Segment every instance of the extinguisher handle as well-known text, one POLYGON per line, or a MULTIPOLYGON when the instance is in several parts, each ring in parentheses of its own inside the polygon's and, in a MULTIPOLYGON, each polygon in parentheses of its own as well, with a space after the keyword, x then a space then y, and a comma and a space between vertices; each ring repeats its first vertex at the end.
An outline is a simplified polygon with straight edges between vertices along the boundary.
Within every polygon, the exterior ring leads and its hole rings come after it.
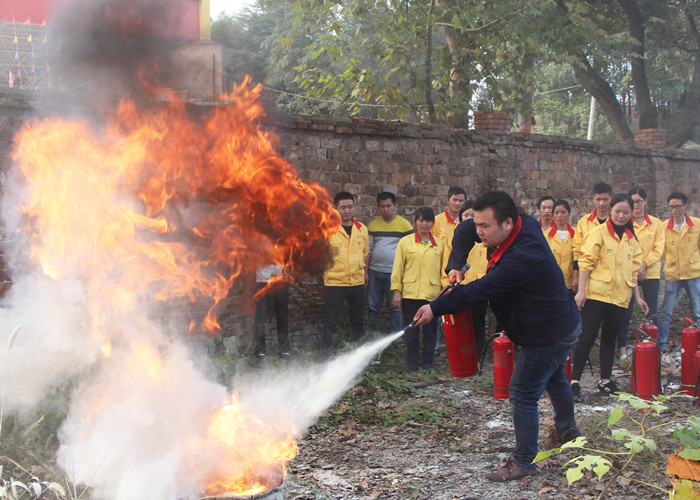
MULTIPOLYGON (((467 272, 470 268, 470 265, 467 261, 464 266, 460 269, 460 272, 463 274, 467 272)), ((455 276, 453 276, 450 281, 451 286, 452 285, 456 285, 457 277, 455 276)))

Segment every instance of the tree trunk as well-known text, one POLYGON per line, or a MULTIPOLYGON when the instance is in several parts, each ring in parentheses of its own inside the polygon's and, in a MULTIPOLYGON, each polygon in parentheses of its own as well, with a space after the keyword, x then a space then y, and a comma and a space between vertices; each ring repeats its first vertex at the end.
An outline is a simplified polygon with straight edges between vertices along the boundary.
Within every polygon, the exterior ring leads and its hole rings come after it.
POLYGON ((426 27, 425 46, 425 52, 426 50, 424 65, 425 76, 424 87, 424 93, 428 116, 430 123, 437 123, 437 117, 432 95, 432 80, 433 76, 432 67, 432 17, 436 0, 432 0, 430 4, 428 15, 429 22, 426 27))
POLYGON ((634 144, 634 136, 626 120, 622 109, 613 90, 608 83, 591 65, 587 57, 581 52, 575 52, 571 51, 568 53, 578 61, 572 65, 577 80, 586 91, 591 95, 595 97, 597 102, 602 109, 615 136, 619 141, 634 144))
MULTIPOLYGON (((471 61, 470 54, 473 49, 468 35, 461 34, 456 30, 448 26, 444 26, 446 41, 452 57, 452 69, 450 73, 448 92, 450 103, 447 119, 448 125, 455 128, 468 128, 469 121, 468 116, 469 105, 471 98, 471 92, 469 88, 470 79, 468 71, 471 61)), ((449 12, 450 8, 456 8, 456 0, 437 0, 437 5, 443 9, 449 12)))
MULTIPOLYGON (((622 107, 618 101, 615 93, 609 84, 591 64, 583 50, 572 47, 566 49, 569 56, 575 60, 571 64, 577 81, 589 94, 596 98, 617 140, 628 143, 634 144, 634 136, 626 120, 622 107)), ((564 27, 573 24, 568 13, 568 8, 563 0, 556 0, 557 9, 565 16, 564 27)))
POLYGON ((683 108, 678 116, 669 127, 666 143, 667 146, 679 147, 692 138, 694 129, 700 122, 700 35, 694 18, 690 12, 686 11, 685 13, 688 20, 691 32, 696 42, 695 60, 692 80, 683 104, 683 108))
POLYGON ((645 54, 645 28, 643 16, 636 0, 619 0, 627 16, 632 42, 630 53, 631 69, 631 75, 634 86, 639 116, 639 128, 643 129, 658 128, 657 110, 651 99, 646 73, 645 54))

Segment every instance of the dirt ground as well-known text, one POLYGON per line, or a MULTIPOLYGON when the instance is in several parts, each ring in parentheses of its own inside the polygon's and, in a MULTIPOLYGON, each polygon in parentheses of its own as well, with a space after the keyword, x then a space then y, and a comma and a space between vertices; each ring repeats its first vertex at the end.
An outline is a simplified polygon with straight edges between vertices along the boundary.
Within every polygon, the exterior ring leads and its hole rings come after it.
MULTIPOLYGON (((453 499, 594 499, 603 491, 611 473, 599 480, 590 472, 568 487, 564 464, 576 455, 573 449, 539 463, 539 475, 502 484, 484 479, 483 474, 501 466, 514 445, 509 402, 493 398, 491 359, 485 359, 481 376, 459 379, 449 376, 443 347, 436 364, 436 373, 406 374, 401 367, 406 348, 399 344, 389 348, 382 357, 382 364, 368 368, 362 381, 322 419, 299 444, 300 453, 291 463, 285 485, 285 497, 289 499, 369 499, 386 498, 453 499)), ((612 437, 607 425, 609 412, 618 405, 617 398, 597 396, 594 378, 587 369, 582 381, 583 402, 576 405, 577 422, 593 448, 615 451, 625 450, 612 437)), ((669 490, 670 486, 666 472, 667 456, 678 448, 678 442, 667 429, 656 434, 658 450, 637 455, 626 475, 669 490)), ((620 476, 604 493, 603 498, 630 499, 668 498, 668 494, 620 476)), ((683 420, 700 412, 689 398, 670 402, 660 421, 683 420)), ((540 438, 545 437, 552 423, 551 405, 545 394, 540 403, 540 438)), ((623 390, 629 390, 630 359, 617 362, 613 376, 623 390)), ((662 383, 671 384, 670 393, 681 376, 674 363, 663 368, 662 383)), ((590 356, 597 370, 597 349, 590 356)))

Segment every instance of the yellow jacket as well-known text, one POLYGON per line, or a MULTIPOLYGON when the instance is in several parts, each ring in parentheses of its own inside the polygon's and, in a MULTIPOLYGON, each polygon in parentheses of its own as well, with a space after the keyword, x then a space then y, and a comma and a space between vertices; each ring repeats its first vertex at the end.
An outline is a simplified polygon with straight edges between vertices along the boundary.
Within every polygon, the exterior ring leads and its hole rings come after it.
POLYGON ((567 288, 571 289, 573 280, 573 240, 575 232, 571 225, 568 226, 568 232, 563 243, 557 232, 556 224, 552 224, 552 226, 545 236, 551 250, 564 276, 567 288))
POLYGON ((435 216, 435 222, 431 232, 435 236, 443 240, 447 252, 449 253, 452 248, 452 242, 456 226, 458 225, 459 221, 452 218, 447 210, 444 212, 440 213, 435 216))
POLYGON ((585 238, 579 263, 579 271, 591 270, 586 289, 586 298, 613 304, 626 309, 629 305, 630 300, 637 283, 637 274, 642 262, 642 250, 637 240, 631 232, 627 229, 620 240, 615 232, 612 223, 609 221, 589 231, 585 238))
POLYGON ((467 258, 467 261, 470 266, 469 270, 465 273, 465 277, 462 283, 463 285, 481 278, 486 274, 488 260, 487 253, 487 248, 480 243, 476 243, 471 250, 467 258))
POLYGON ((415 233, 404 237, 398 242, 391 278, 391 289, 401 291, 403 299, 411 299, 432 301, 436 298, 441 290, 441 281, 446 263, 444 241, 431 235, 429 244, 423 242, 417 232, 415 233))
POLYGON ((584 239, 587 233, 592 229, 602 224, 598 223, 597 209, 590 213, 580 218, 576 226, 572 246, 574 261, 579 261, 581 254, 581 248, 583 245, 584 239))
POLYGON ((679 232, 671 218, 664 222, 665 226, 665 279, 671 281, 685 280, 700 277, 700 251, 699 247, 700 225, 700 219, 686 215, 686 222, 682 233, 679 232))
POLYGON ((369 238, 367 226, 353 218, 353 228, 349 237, 346 232, 341 226, 330 239, 333 262, 324 274, 324 285, 329 286, 342 286, 346 287, 364 285, 365 281, 365 265, 369 250, 369 238))
POLYGON ((642 250, 643 260, 647 265, 646 274, 648 279, 659 279, 661 268, 661 257, 663 256, 665 245, 665 230, 662 220, 645 213, 645 220, 640 226, 634 221, 634 229, 639 241, 642 250))

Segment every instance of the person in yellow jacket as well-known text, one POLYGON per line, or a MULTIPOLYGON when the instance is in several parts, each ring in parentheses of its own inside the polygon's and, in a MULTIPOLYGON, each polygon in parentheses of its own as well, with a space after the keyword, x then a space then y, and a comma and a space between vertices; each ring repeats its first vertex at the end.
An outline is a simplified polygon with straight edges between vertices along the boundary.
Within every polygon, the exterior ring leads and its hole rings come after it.
POLYGON ((467 195, 465 190, 458 186, 453 186, 449 188, 447 195, 447 209, 435 216, 435 222, 431 232, 434 235, 443 240, 448 252, 451 250, 452 241, 455 229, 459 221, 459 216, 460 210, 465 204, 467 195))
MULTIPOLYGON (((612 188, 608 183, 600 182, 593 186, 593 201, 595 208, 592 212, 581 217, 576 224, 574 237, 572 245, 574 264, 574 269, 578 271, 578 261, 581 255, 581 250, 586 234, 592 229, 604 223, 608 217, 610 212, 610 205, 612 197, 612 188)), ((578 280, 575 276, 572 284, 574 292, 578 291, 578 280)))
POLYGON ((538 200, 537 207, 540 217, 539 222, 543 232, 546 236, 548 234, 554 222, 553 213, 555 199, 550 195, 545 195, 538 200))
POLYGON ((566 285, 569 290, 573 290, 574 277, 578 278, 578 270, 574 270, 573 247, 573 240, 575 232, 573 228, 569 223, 570 213, 570 205, 567 200, 560 199, 553 203, 553 222, 549 230, 545 232, 545 237, 564 276, 566 285))
MULTIPOLYGON (((441 291, 443 270, 445 263, 445 246, 442 240, 430 233, 434 225, 435 217, 434 211, 428 207, 420 207, 415 213, 416 232, 401 239, 397 246, 391 278, 391 289, 394 290, 393 305, 402 309, 404 324, 410 323, 421 306, 435 299, 441 291)), ((433 368, 433 362, 437 329, 437 319, 435 318, 423 327, 422 354, 419 339, 419 327, 408 328, 405 333, 407 348, 407 367, 409 371, 415 371, 421 368, 429 370, 433 368)))
POLYGON ((664 298, 659 318, 659 337, 658 341, 659 349, 663 350, 667 347, 670 328, 670 318, 673 313, 678 293, 683 287, 690 301, 691 313, 696 323, 700 325, 700 218, 692 217, 686 213, 688 198, 683 192, 673 192, 667 197, 671 216, 665 223, 665 280, 664 298))
POLYGON ((599 394, 611 395, 620 391, 611 376, 617 337, 632 294, 644 313, 648 314, 648 305, 641 299, 637 285, 637 275, 642 263, 642 251, 634 231, 631 219, 634 202, 626 193, 619 193, 612 198, 610 216, 605 223, 589 231, 584 240, 579 261, 579 289, 574 299, 581 310, 582 328, 574 353, 571 380, 571 388, 576 402, 581 400, 580 379, 591 349, 600 331, 600 380, 598 384, 599 394))
POLYGON ((327 359, 330 354, 337 325, 338 317, 343 303, 347 301, 354 342, 361 342, 365 335, 365 297, 366 267, 369 251, 369 236, 367 227, 355 219, 354 195, 343 190, 334 196, 334 205, 341 217, 340 229, 329 239, 333 261, 324 274, 325 296, 325 309, 321 340, 321 359, 327 359))
MULTIPOLYGON (((648 318, 653 324, 658 325, 658 299, 661 268, 661 259, 663 255, 665 243, 665 230, 661 220, 647 213, 646 208, 648 194, 642 187, 634 187, 628 191, 628 195, 632 198, 634 205, 632 216, 635 232, 642 250, 642 262, 638 275, 638 285, 649 308, 648 318)), ((620 331, 617 345, 620 359, 625 359, 629 325, 635 303, 631 300, 620 331)))

